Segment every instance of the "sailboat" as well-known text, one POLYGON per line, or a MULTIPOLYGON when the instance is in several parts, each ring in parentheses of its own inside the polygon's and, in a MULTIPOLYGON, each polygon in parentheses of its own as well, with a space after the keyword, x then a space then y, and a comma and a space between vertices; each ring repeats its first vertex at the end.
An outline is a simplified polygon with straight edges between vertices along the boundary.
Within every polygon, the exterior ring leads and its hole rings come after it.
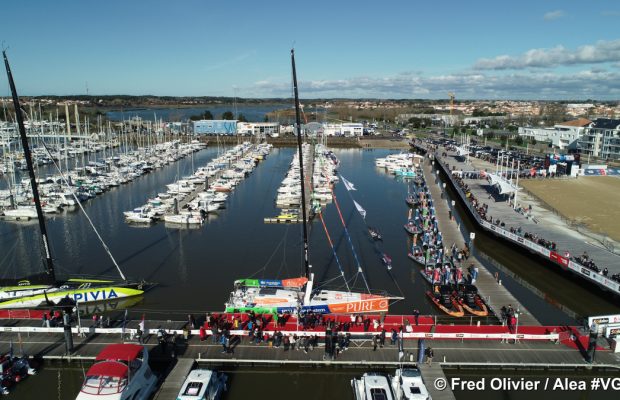
POLYGON ((333 313, 341 314, 352 313, 388 312, 390 301, 402 299, 385 295, 347 291, 325 290, 313 290, 314 282, 314 274, 310 272, 310 266, 308 260, 308 237, 306 200, 301 132, 301 118, 295 65, 294 50, 291 50, 291 56, 295 102, 298 154, 300 179, 303 232, 303 254, 305 270, 305 276, 291 279, 277 280, 251 279, 243 279, 235 281, 234 289, 225 305, 227 312, 279 313, 303 313, 310 312, 326 314, 333 313))
POLYGON ((50 307, 67 298, 80 304, 107 301, 142 295, 147 287, 152 286, 144 282, 132 282, 127 280, 116 263, 114 262, 123 280, 118 282, 110 280, 90 279, 70 279, 62 281, 56 279, 46 226, 40 199, 36 177, 34 171, 31 153, 25 129, 22 112, 10 67, 5 50, 3 56, 9 82, 23 149, 28 170, 45 257, 45 270, 38 274, 17 280, 0 280, 0 309, 13 308, 32 308, 40 306, 50 307))

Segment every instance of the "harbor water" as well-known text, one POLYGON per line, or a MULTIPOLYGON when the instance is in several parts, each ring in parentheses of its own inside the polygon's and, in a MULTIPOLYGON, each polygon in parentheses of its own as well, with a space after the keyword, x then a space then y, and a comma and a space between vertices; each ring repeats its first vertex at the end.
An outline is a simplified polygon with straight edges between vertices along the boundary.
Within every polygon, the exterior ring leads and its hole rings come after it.
MULTIPOLYGON (((209 215, 207 223, 196 229, 184 229, 160 223, 147 227, 127 225, 121 213, 139 206, 166 189, 165 185, 192 172, 192 168, 205 164, 222 151, 212 147, 116 188, 85 203, 85 208, 126 275, 158 283, 132 310, 140 314, 147 312, 147 318, 158 319, 158 313, 169 315, 177 312, 181 320, 191 313, 222 310, 235 279, 248 277, 263 278, 287 278, 302 275, 301 242, 301 225, 265 224, 262 218, 276 216, 279 212, 274 203, 276 191, 288 168, 294 148, 275 149, 231 194, 224 209, 209 215)), ((351 238, 349 243, 334 203, 329 204, 324 212, 327 227, 349 285, 365 291, 363 280, 358 274, 357 257, 372 290, 382 290, 406 298, 390 307, 392 313, 410 313, 415 306, 424 314, 435 314, 435 310, 425 298, 426 284, 420 277, 418 267, 407 258, 408 237, 402 227, 407 217, 408 207, 404 200, 408 190, 408 182, 397 179, 374 166, 374 159, 394 152, 389 150, 337 149, 336 154, 341 162, 340 173, 355 185, 357 191, 347 191, 341 183, 335 186, 335 194, 351 238), (368 235, 366 226, 377 227, 383 234, 383 242, 373 242, 368 235), (389 272, 380 262, 382 251, 392 257, 393 269, 389 272), (353 199, 367 211, 365 220, 355 209, 353 199)), ((590 314, 609 311, 617 306, 597 294, 578 293, 579 304, 551 286, 545 278, 564 279, 552 270, 480 233, 474 247, 493 263, 516 272, 544 293, 535 295, 505 274, 504 284, 513 286, 519 297, 541 322, 549 324, 569 323, 574 320, 551 304, 559 297, 568 309, 588 309, 590 314), (540 279, 532 282, 529 276, 533 274, 540 279)), ((116 270, 83 216, 78 211, 66 211, 48 219, 52 250, 59 275, 67 277, 82 274, 116 278, 116 270)), ((2 221, 0 225, 0 252, 3 278, 17 278, 40 267, 42 261, 36 223, 2 221)), ((316 221, 310 225, 310 262, 318 285, 333 288, 344 288, 344 282, 322 226, 316 221)))
MULTIPOLYGON (((223 150, 212 147, 116 188, 85 203, 85 208, 127 276, 156 282, 157 286, 131 304, 130 317, 137 318, 145 313, 148 319, 186 319, 188 314, 203 315, 207 311, 221 311, 235 279, 251 277, 260 278, 287 278, 302 275, 301 240, 301 225, 265 224, 263 218, 276 216, 280 211, 274 203, 275 193, 287 171, 295 150, 291 148, 276 149, 231 193, 224 209, 213 215, 199 228, 183 229, 160 222, 149 227, 131 226, 124 221, 122 212, 139 206, 166 189, 165 185, 192 172, 192 168, 205 164, 223 150)), ((409 210, 405 200, 408 190, 408 183, 374 167, 374 159, 395 152, 388 150, 337 149, 335 153, 341 162, 339 172, 355 185, 356 191, 347 191, 342 183, 335 186, 335 194, 351 238, 352 249, 334 203, 329 204, 324 210, 325 221, 349 285, 358 290, 365 290, 362 278, 356 275, 358 269, 355 254, 367 276, 370 288, 404 296, 405 300, 393 304, 390 311, 394 313, 409 313, 416 307, 424 314, 438 314, 425 295, 428 286, 419 273, 419 267, 407 258, 408 237, 403 228, 409 210), (383 242, 372 242, 367 232, 367 226, 377 227, 383 236, 383 242), (391 256, 393 268, 387 271, 380 260, 382 251, 391 256), (354 207, 353 200, 363 206, 367 213, 365 220, 354 207)), ((474 248, 492 271, 499 271, 504 283, 542 324, 575 324, 575 317, 581 313, 600 314, 619 309, 613 300, 591 292, 532 258, 478 232, 474 248), (571 287, 571 293, 565 293, 562 284, 571 287)), ((284 371, 268 370, 234 371, 229 399, 244 398, 270 387, 271 398, 289 398, 292 392, 298 399, 350 397, 350 378, 362 374, 363 370, 345 371, 318 370, 284 371)), ((52 250, 59 274, 67 277, 78 274, 116 277, 114 268, 83 215, 75 211, 66 211, 48 219, 52 250)), ((1 221, 0 226, 0 263, 3 277, 17 277, 42 265, 36 224, 1 221)), ((13 394, 16 399, 31 399, 33 391, 44 387, 50 398, 73 399, 83 379, 84 366, 54 364, 45 366, 40 374, 19 385, 13 394)), ((344 283, 322 225, 316 221, 310 225, 310 262, 318 284, 333 288, 344 288, 344 283)), ((126 304, 111 304, 94 310, 118 315, 126 304)), ((464 230, 474 230, 461 213, 459 219, 464 230)), ((471 394, 457 393, 457 398, 471 398, 471 394)))

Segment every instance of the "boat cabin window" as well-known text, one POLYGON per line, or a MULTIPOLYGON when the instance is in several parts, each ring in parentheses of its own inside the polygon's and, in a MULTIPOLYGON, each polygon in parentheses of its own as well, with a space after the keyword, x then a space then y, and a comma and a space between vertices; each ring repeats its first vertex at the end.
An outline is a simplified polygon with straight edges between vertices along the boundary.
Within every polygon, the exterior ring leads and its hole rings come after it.
POLYGON ((190 382, 186 387, 186 389, 183 394, 185 396, 198 396, 200 392, 203 385, 203 383, 201 382, 190 382))
POLYGON ((410 386, 410 393, 413 394, 421 394, 420 388, 416 386, 410 386))
POLYGON ((372 388, 371 390, 370 388, 371 399, 374 400, 388 400, 389 398, 384 388, 372 388))
POLYGON ((267 287, 269 288, 261 288, 259 294, 262 295, 275 295, 277 292, 277 288, 267 287))
POLYGON ((100 376, 87 376, 81 390, 83 393, 97 395, 106 395, 120 393, 124 390, 127 385, 127 377, 119 378, 121 377, 100 376))

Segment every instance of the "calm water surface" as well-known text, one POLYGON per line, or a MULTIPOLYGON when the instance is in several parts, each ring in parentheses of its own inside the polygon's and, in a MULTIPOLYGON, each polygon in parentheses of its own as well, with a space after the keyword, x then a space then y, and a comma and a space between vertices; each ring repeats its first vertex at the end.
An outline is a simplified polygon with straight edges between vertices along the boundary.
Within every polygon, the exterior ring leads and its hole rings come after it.
MULTIPOLYGON (((223 113, 229 111, 235 114, 235 108, 234 104, 224 104, 222 105, 206 105, 198 107, 184 108, 159 108, 114 110, 106 113, 106 117, 111 120, 116 121, 126 120, 135 117, 139 117, 144 120, 154 121, 156 117, 165 121, 177 121, 186 120, 193 116, 203 114, 206 110, 210 111, 215 119, 220 119, 223 113)), ((292 102, 287 104, 249 105, 236 105, 237 114, 243 114, 247 120, 256 122, 263 121, 266 114, 275 111, 292 107, 292 102)))

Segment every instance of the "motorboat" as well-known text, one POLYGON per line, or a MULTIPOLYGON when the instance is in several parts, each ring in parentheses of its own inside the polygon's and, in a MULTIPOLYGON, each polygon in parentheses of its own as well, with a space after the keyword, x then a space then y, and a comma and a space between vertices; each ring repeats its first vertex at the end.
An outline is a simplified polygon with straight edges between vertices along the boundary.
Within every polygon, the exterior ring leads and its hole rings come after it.
POLYGON ((4 210, 4 216, 8 218, 15 219, 34 219, 38 218, 36 210, 34 206, 18 206, 17 208, 4 210))
POLYGON ((368 372, 363 374, 361 378, 355 378, 351 380, 351 384, 353 391, 355 400, 394 400, 395 398, 393 393, 391 384, 387 376, 379 373, 372 372, 368 372))
POLYGON ((149 355, 145 346, 136 344, 112 344, 105 347, 96 357, 96 363, 90 367, 76 400, 119 400, 123 399, 142 400, 148 400, 155 390, 158 380, 157 376, 153 374, 148 362, 149 355))
POLYGON ((404 225, 404 229, 410 234, 413 235, 421 233, 421 229, 420 228, 414 221, 410 220, 404 225))
POLYGON ((449 315, 455 317, 464 317, 464 311, 463 307, 457 300, 453 294, 452 288, 448 285, 435 285, 433 291, 427 291, 427 295, 431 300, 440 310, 449 315))
POLYGON ((163 216, 164 222, 178 224, 186 224, 190 225, 195 224, 202 224, 204 221, 204 219, 200 213, 191 213, 187 212, 189 213, 171 214, 163 216))
POLYGON ((227 389, 226 385, 227 377, 225 374, 206 369, 195 369, 190 372, 182 385, 176 400, 215 400, 220 399, 223 394, 227 389))
POLYGON ((370 227, 369 226, 368 231, 370 235, 373 240, 382 240, 382 236, 378 229, 370 227))
POLYGON ((35 375, 37 371, 30 364, 28 357, 15 357, 10 354, 0 356, 0 394, 9 394, 11 388, 18 383, 30 375, 35 375))
POLYGON ((410 400, 431 400, 431 397, 424 383, 419 369, 415 368, 401 368, 396 370, 395 374, 392 378, 392 387, 396 400, 401 400, 405 399, 410 400))
POLYGON ((381 258, 383 265, 388 269, 386 270, 391 270, 392 268, 392 259, 385 253, 383 253, 381 258))
POLYGON ((456 289, 454 293, 458 301, 467 312, 473 315, 480 316, 488 316, 488 307, 482 297, 478 294, 478 290, 476 286, 471 284, 462 284, 456 285, 456 289))
POLYGON ((129 223, 136 223, 149 224, 153 222, 153 218, 150 214, 142 213, 134 213, 127 216, 126 215, 125 220, 129 223))

